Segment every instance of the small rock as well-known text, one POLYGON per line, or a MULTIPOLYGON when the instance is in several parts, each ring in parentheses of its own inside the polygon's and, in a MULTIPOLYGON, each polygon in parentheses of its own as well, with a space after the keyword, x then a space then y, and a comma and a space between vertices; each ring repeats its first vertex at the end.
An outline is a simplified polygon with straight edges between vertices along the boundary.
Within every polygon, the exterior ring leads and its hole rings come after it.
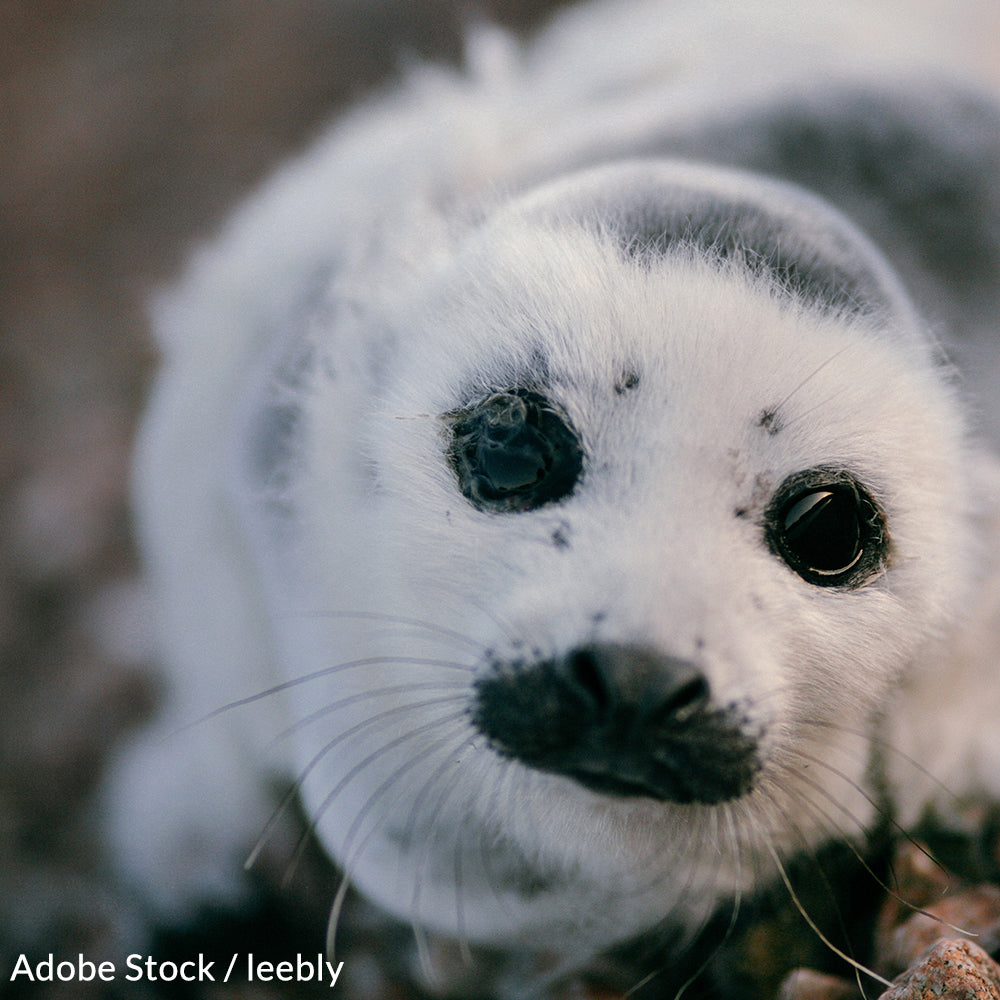
POLYGON ((910 917, 915 909, 924 909, 941 900, 947 893, 958 888, 959 882, 936 861, 925 846, 915 841, 905 840, 896 847, 891 867, 893 892, 887 896, 878 918, 877 936, 885 940, 893 929, 910 917))
POLYGON ((920 960, 894 981, 894 985, 880 996, 879 1000, 981 1000, 1000 1000, 1000 968, 984 950, 967 940, 941 940, 925 953, 920 960))
POLYGON ((859 992, 856 984, 843 979, 825 974, 806 968, 800 968, 792 971, 783 982, 779 991, 777 1000, 857 1000, 859 992))
POLYGON ((914 914, 887 933, 877 947, 881 967, 891 976, 907 968, 936 942, 945 939, 974 939, 975 943, 987 953, 995 953, 1000 947, 1000 887, 986 884, 962 890, 926 908, 924 912, 914 914))

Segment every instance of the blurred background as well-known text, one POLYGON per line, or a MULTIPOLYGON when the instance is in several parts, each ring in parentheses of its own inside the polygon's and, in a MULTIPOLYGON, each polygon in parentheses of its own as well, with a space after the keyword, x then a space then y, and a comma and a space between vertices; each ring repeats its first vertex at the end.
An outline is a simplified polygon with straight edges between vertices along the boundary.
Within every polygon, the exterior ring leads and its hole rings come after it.
MULTIPOLYGON (((95 959, 119 946, 128 926, 128 906, 105 889, 92 837, 90 799, 108 752, 154 705, 144 602, 129 530, 127 485, 130 438, 155 362, 143 313, 146 296, 175 273, 192 241, 211 235, 232 204, 280 160, 300 148, 340 108, 392 74, 413 55, 455 62, 460 57, 462 24, 485 15, 522 33, 547 15, 554 0, 57 0, 0 0, 0 996, 13 960, 25 948, 87 953, 95 959)), ((306 920, 329 901, 329 873, 312 870, 314 887, 293 895, 296 918, 306 920)), ((51 984, 19 988, 18 996, 104 996, 103 987, 51 984)), ((373 972, 352 996, 406 996, 373 972)), ((296 939, 291 954, 312 942, 296 939)))

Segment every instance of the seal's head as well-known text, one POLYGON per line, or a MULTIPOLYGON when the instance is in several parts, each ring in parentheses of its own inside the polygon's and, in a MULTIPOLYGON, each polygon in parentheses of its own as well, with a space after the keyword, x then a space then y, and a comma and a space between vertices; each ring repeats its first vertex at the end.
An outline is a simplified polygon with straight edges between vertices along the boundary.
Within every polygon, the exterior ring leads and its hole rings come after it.
POLYGON ((966 553, 962 430, 932 347, 891 272, 865 239, 831 209, 794 187, 739 173, 671 162, 622 163, 564 179, 450 227, 392 232, 394 268, 373 278, 364 260, 339 273, 310 326, 273 357, 248 410, 241 441, 245 523, 267 568, 279 650, 296 712, 295 766, 319 834, 359 885, 405 918, 465 938, 582 947, 631 934, 667 917, 690 926, 721 898, 743 891, 771 872, 773 858, 829 837, 832 810, 840 827, 869 823, 870 728, 901 673, 932 644, 963 596, 966 553))

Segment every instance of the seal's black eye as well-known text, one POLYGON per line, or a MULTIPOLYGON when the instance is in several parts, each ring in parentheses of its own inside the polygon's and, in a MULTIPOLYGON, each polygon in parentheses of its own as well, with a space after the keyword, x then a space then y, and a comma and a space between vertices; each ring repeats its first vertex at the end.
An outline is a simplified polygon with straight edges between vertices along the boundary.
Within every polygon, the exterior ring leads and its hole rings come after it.
POLYGON ((838 587, 857 587, 881 570, 885 563, 888 551, 888 539, 884 516, 875 501, 854 478, 842 471, 819 468, 792 476, 779 488, 765 515, 765 531, 772 550, 806 581, 819 586, 838 587))
POLYGON ((468 408, 445 415, 451 423, 452 436, 448 456, 462 492, 477 509, 493 512, 514 512, 527 511, 562 499, 571 493, 582 471, 583 453, 579 438, 566 416, 540 393, 524 388, 494 394, 468 408))

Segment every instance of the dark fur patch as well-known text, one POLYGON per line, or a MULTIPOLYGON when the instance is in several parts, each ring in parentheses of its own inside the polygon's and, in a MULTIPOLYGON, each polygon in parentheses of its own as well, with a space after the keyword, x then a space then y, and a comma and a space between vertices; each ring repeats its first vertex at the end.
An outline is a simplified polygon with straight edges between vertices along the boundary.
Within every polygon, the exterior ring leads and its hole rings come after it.
POLYGON ((759 201, 722 198, 713 192, 680 188, 650 192, 650 196, 623 207, 614 222, 626 255, 640 263, 655 262, 677 248, 691 247, 722 261, 736 261, 754 274, 774 278, 779 288, 818 307, 839 311, 877 311, 886 303, 878 281, 852 248, 846 234, 822 225, 816 215, 792 210, 776 213, 759 201))
POLYGON ((614 387, 616 394, 623 395, 639 386, 640 377, 638 373, 631 369, 625 369, 618 377, 615 382, 614 387))
POLYGON ((559 549, 568 549, 571 547, 570 538, 570 528, 568 524, 562 523, 552 532, 551 539, 554 546, 559 549))
POLYGON ((989 302, 995 302, 1000 272, 1000 109, 992 98, 944 79, 912 79, 893 86, 837 81, 713 124, 691 134, 661 134, 638 147, 636 153, 687 157, 752 170, 797 184, 831 201, 879 245, 909 284, 911 293, 934 314, 963 326, 989 302))
POLYGON ((777 435, 783 428, 783 424, 776 409, 769 408, 762 411, 757 422, 757 426, 763 429, 771 436, 777 435))
POLYGON ((274 402, 263 407, 256 416, 247 447, 248 469, 253 481, 261 488, 271 490, 284 488, 287 484, 294 441, 298 431, 301 414, 299 407, 291 404, 274 402))

